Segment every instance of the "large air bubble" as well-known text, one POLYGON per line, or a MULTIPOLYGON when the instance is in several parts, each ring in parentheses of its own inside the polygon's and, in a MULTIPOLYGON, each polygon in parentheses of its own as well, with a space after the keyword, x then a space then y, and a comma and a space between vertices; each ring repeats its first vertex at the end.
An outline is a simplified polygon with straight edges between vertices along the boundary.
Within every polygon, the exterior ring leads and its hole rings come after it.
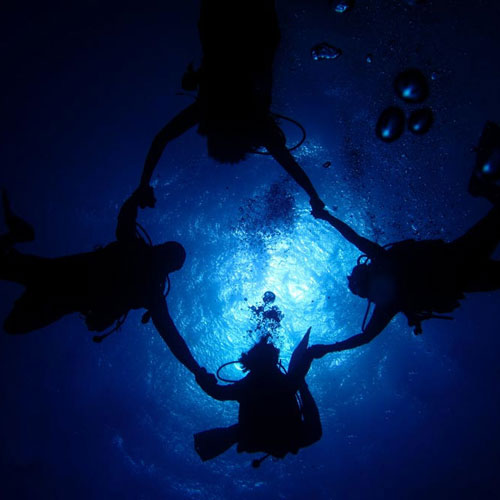
POLYGON ((423 108, 413 111, 410 115, 408 121, 408 129, 413 133, 417 135, 421 135, 427 133, 431 127, 434 121, 433 116, 432 110, 429 108, 423 108))
POLYGON ((405 123, 405 117, 404 113, 399 107, 391 106, 382 112, 376 124, 376 134, 378 138, 385 142, 392 142, 398 139, 404 131, 405 123))
POLYGON ((406 102, 417 103, 423 102, 429 96, 429 87, 426 78, 420 70, 412 68, 404 71, 398 74, 394 82, 394 87, 397 95, 406 102))

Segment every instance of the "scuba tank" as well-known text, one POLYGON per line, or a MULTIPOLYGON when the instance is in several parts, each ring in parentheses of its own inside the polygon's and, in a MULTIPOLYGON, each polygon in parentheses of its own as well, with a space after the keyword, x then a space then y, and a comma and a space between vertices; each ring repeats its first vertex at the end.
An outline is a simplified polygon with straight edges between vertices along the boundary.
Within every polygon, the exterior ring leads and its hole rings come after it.
MULTIPOLYGON (((399 311, 406 315, 409 327, 414 327, 413 334, 418 335, 423 332, 421 322, 430 319, 453 320, 451 316, 436 314, 450 312, 459 307, 458 296, 449 295, 447 290, 441 295, 433 296, 426 292, 429 282, 425 281, 419 285, 419 279, 410 273, 409 278, 413 277, 416 281, 407 278, 402 280, 403 289, 399 291, 399 295, 407 298, 403 300, 403 308, 399 311)), ((382 247, 391 254, 394 261, 398 261, 398 255, 408 255, 408 249, 413 242, 415 255, 420 255, 421 259, 414 259, 424 263, 418 272, 432 276, 437 267, 449 256, 446 252, 446 244, 441 240, 425 240, 421 241, 406 240, 388 244, 382 247), (431 255, 437 255, 437 260, 429 257, 431 255)), ((365 333, 368 319, 374 301, 368 299, 361 330, 365 333)), ((357 261, 357 266, 369 266, 373 261, 366 255, 361 255, 357 261)), ((447 279, 446 272, 443 279, 447 279)))
MULTIPOLYGON (((114 326, 108 331, 103 334, 94 336, 92 340, 96 343, 100 343, 112 334, 120 330, 127 318, 129 310, 117 319, 114 326)), ((153 243, 151 237, 143 226, 136 222, 136 235, 138 239, 143 241, 149 247, 153 247, 153 243)), ((100 328, 99 325, 100 317, 92 318, 92 312, 85 319, 90 330, 103 330, 106 326, 100 328)), ((151 317, 150 311, 146 311, 142 316, 141 321, 142 324, 146 324, 150 321, 151 317)), ((168 273, 166 277, 167 285, 164 295, 165 298, 169 295, 171 284, 168 273)))

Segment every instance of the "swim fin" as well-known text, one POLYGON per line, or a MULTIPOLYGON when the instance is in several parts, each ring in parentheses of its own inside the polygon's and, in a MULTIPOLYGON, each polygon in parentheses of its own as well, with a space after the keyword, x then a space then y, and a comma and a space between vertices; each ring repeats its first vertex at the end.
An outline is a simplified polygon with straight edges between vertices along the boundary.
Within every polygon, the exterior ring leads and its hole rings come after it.
POLYGON ((31 225, 12 212, 7 194, 5 190, 2 190, 2 202, 5 222, 9 230, 9 237, 13 243, 28 242, 33 241, 35 237, 34 229, 31 225))
POLYGON ((310 326, 306 333, 293 352, 291 359, 289 364, 288 371, 291 376, 296 377, 300 379, 304 378, 309 370, 312 359, 308 359, 307 352, 308 345, 311 328, 310 326))
POLYGON ((231 426, 223 428, 216 428, 194 434, 194 444, 195 450, 203 461, 207 461, 216 457, 228 450, 232 446, 238 442, 238 433, 239 425, 235 424, 231 426))

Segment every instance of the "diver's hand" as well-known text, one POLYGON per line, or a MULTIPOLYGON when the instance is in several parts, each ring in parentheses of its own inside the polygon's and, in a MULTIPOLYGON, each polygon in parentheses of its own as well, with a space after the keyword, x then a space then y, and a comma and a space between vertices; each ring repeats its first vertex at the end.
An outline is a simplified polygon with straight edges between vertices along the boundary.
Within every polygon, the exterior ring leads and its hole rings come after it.
POLYGON ((321 344, 317 344, 312 346, 311 346, 307 349, 307 353, 314 359, 319 359, 326 355, 327 353, 332 352, 333 352, 331 346, 329 346, 321 344))
POLYGON ((152 187, 148 185, 140 185, 138 189, 133 194, 137 199, 139 207, 143 209, 147 207, 154 208, 156 203, 156 199, 154 193, 154 191, 152 187))
POLYGON ((318 198, 316 199, 312 198, 310 199, 311 213, 314 218, 326 220, 326 216, 328 216, 329 215, 325 208, 325 204, 318 198))
POLYGON ((206 369, 202 367, 201 367, 195 376, 196 381, 201 388, 209 386, 217 385, 217 379, 214 374, 210 373, 208 373, 206 369))

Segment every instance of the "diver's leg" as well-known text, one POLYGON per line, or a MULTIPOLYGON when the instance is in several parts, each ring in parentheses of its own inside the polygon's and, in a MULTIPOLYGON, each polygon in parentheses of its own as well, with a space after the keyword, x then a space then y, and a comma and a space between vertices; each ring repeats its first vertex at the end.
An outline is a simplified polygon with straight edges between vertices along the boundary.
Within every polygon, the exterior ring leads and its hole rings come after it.
POLYGON ((9 249, 4 254, 0 253, 0 280, 9 281, 21 284, 27 286, 35 282, 43 276, 42 270, 50 260, 45 258, 27 254, 23 254, 14 249, 9 249))
POLYGON ((74 311, 65 306, 54 303, 40 293, 34 293, 27 291, 16 301, 12 310, 4 322, 4 330, 10 334, 24 334, 44 327, 50 325, 64 316, 74 311))
POLYGON ((263 144, 272 156, 310 197, 310 204, 314 212, 323 209, 325 205, 319 196, 309 178, 302 168, 296 161, 286 147, 284 137, 278 126, 273 122, 268 125, 263 138, 263 144))
POLYGON ((462 236, 450 243, 451 247, 456 251, 462 253, 466 258, 475 259, 488 259, 495 250, 500 241, 500 202, 495 204, 488 214, 479 221, 462 236))
POLYGON ((322 436, 322 427, 319 412, 316 404, 305 381, 304 381, 299 390, 302 403, 302 412, 303 420, 301 442, 300 447, 305 447, 310 445, 319 440, 322 436))
POLYGON ((469 278, 464 285, 464 291, 465 293, 494 291, 500 289, 500 261, 488 260, 485 265, 480 267, 478 271, 474 273, 474 275, 469 278))

